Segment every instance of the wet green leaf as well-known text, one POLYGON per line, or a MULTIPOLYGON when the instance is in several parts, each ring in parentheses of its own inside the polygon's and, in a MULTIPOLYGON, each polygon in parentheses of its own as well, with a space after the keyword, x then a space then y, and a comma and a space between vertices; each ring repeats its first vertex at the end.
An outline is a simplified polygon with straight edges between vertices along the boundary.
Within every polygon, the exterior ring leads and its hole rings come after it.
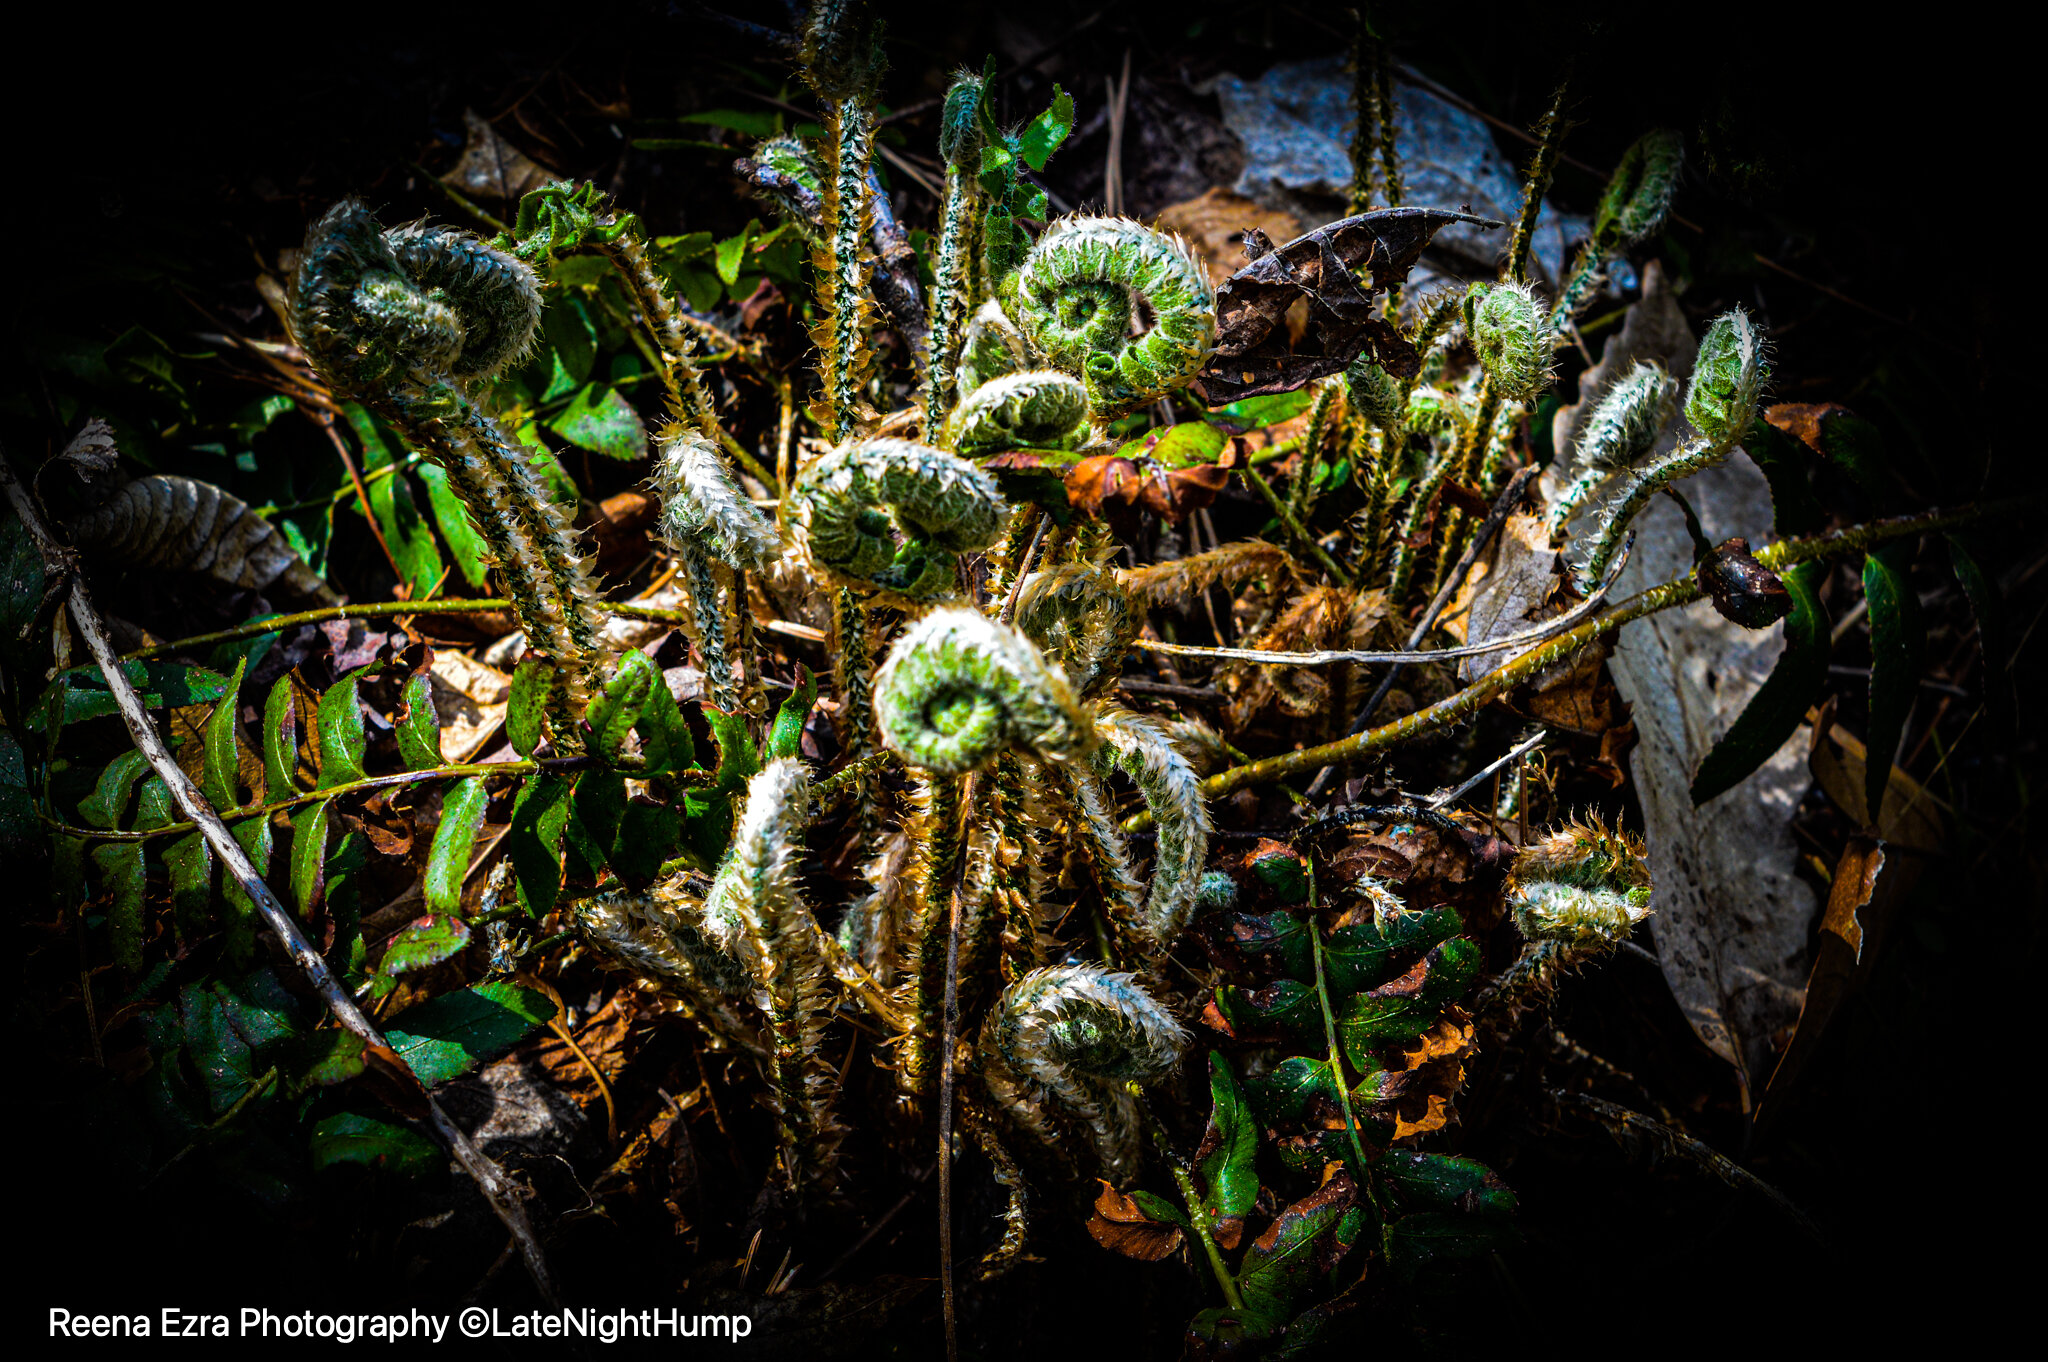
POLYGON ((431 694, 431 677, 424 668, 405 679, 401 691, 402 709, 396 725, 396 734, 402 757, 408 770, 423 771, 438 768, 444 761, 440 744, 440 725, 431 694))
POLYGON ((1894 543, 1866 554, 1863 581, 1868 610, 1872 667, 1869 692, 1869 730, 1866 741, 1866 808, 1879 810, 1917 687, 1926 634, 1919 603, 1910 581, 1911 543, 1894 543))
POLYGON ((618 460, 629 461, 644 459, 648 453, 648 440, 641 418, 623 396, 607 385, 589 384, 579 390, 562 413, 548 422, 550 428, 574 445, 618 460))
POLYGON ((203 736, 203 770, 200 782, 201 791, 217 811, 227 811, 240 807, 238 722, 239 696, 247 661, 237 661, 225 693, 207 720, 203 736))
POLYGON ((1053 103, 1022 129, 1017 138, 1018 153, 1034 172, 1042 171, 1050 158, 1073 129, 1075 114, 1074 99, 1055 83, 1053 103))
POLYGON ((362 762, 365 745, 365 729, 358 691, 358 683, 366 668, 351 672, 321 694, 317 707, 316 740, 321 759, 318 789, 328 789, 367 778, 362 762))
POLYGON ((815 675, 803 664, 799 662, 796 685, 792 693, 780 706, 764 745, 763 762, 800 756, 803 726, 816 702, 817 686, 815 675))
POLYGON ((321 800, 296 810, 291 816, 292 836, 290 858, 290 877, 294 900, 301 918, 310 918, 320 903, 324 886, 326 841, 328 829, 330 800, 321 800))
POLYGON ((441 813, 428 859, 423 886, 423 896, 430 909, 438 913, 459 914, 464 882, 467 875, 475 838, 489 801, 482 777, 469 776, 456 783, 444 796, 441 813))
POLYGON ((1394 957, 1424 950, 1456 936, 1463 927, 1457 911, 1445 905, 1422 911, 1404 913, 1390 919, 1384 926, 1370 919, 1333 931, 1325 945, 1325 963, 1328 985, 1334 997, 1348 994, 1382 981, 1394 957))
POLYGON ((365 1041, 359 1036, 338 1026, 314 1031, 287 1048, 279 1061, 281 1070, 289 1076, 292 1086, 299 1089, 338 1086, 361 1074, 366 1068, 365 1041))
POLYGON ((1242 1217, 1250 1212, 1259 1194, 1259 1180, 1254 1164, 1258 1146, 1258 1127, 1247 1106, 1244 1093, 1225 1057, 1212 1051, 1209 1058, 1212 1111, 1201 1146, 1210 1151, 1197 1165, 1204 1191, 1200 1209, 1214 1221, 1242 1217))
POLYGON ((431 528, 420 513, 407 476, 400 471, 367 483, 371 510, 403 580, 411 586, 411 599, 424 600, 431 596, 443 578, 446 568, 431 528))
POLYGON ((1478 1256, 1499 1246, 1507 1236, 1506 1228, 1496 1219, 1442 1211, 1428 1211, 1402 1217, 1386 1225, 1382 1233, 1382 1247, 1388 1263, 1400 1277, 1412 1277, 1417 1270, 1431 1263, 1478 1256))
POLYGON ((429 462, 418 467, 417 475, 426 488, 434 521, 450 551, 463 580, 474 590, 482 590, 487 584, 491 551, 466 507, 450 486, 446 470, 429 462))
POLYGON ((1271 846, 1254 854, 1250 867, 1254 876, 1284 903, 1300 903, 1307 899, 1309 886, 1308 868, 1304 858, 1289 848, 1271 846))
POLYGON ((42 675, 49 664, 47 638, 35 635, 30 627, 41 608, 46 582, 41 555, 28 531, 10 507, 0 521, 0 659, 14 675, 42 675))
POLYGON ((543 770, 527 776, 515 801, 507 836, 507 854, 512 863, 519 902, 536 919, 552 909, 559 894, 563 875, 562 840, 571 812, 570 795, 574 778, 543 770))
POLYGON ((144 920, 144 872, 143 845, 137 841, 102 844, 92 849, 92 859, 112 897, 107 922, 115 964, 128 973, 140 971, 143 960, 142 939, 144 920))
POLYGON ((1234 426, 1249 430, 1283 422, 1307 411, 1314 399, 1313 386, 1299 390, 1239 400, 1219 409, 1217 414, 1234 426))
POLYGON ((245 1092, 257 1073, 249 1043, 233 1028, 222 1000, 212 989, 193 983, 180 991, 179 1003, 182 1037, 188 1058, 199 1075, 213 1112, 222 1112, 245 1092))
POLYGON ((1228 444, 1229 438, 1222 430, 1201 421, 1182 422, 1164 430, 1156 431, 1127 442, 1116 453, 1125 458, 1149 458, 1168 468, 1177 469, 1214 463, 1228 444))
MULTIPOLYGON (((254 947, 255 924, 258 914, 255 905, 236 878, 224 870, 222 890, 229 912, 227 925, 229 955, 236 963, 246 963, 254 947)), ((272 827, 268 815, 244 818, 230 826, 236 840, 258 875, 267 875, 273 851, 272 827)))
POLYGON ((516 753, 523 758, 530 758, 539 747, 544 737, 547 707, 559 682, 559 672, 550 658, 534 653, 522 655, 514 670, 505 722, 507 736, 516 753))
POLYGON ((635 648, 621 655, 615 674, 605 682, 599 694, 592 698, 584 718, 591 731, 591 751, 609 764, 619 764, 625 754, 627 740, 656 686, 666 691, 666 683, 650 658, 635 648))
POLYGON ((1437 1020, 1444 1006, 1461 996, 1478 967, 1480 950, 1475 942, 1459 936, 1434 947, 1415 970, 1379 988, 1352 996, 1337 1009, 1336 1026, 1345 1057, 1363 1071, 1373 1064, 1369 1051, 1373 1046, 1422 1036, 1437 1020))
POLYGON ((291 676, 280 676, 273 684, 266 700, 262 731, 262 750, 266 782, 266 799, 281 802, 300 791, 296 781, 298 733, 295 696, 291 676))
POLYGON ((126 816, 129 801, 136 783, 148 769, 148 761, 139 750, 129 749, 119 754, 101 771, 93 793, 79 804, 79 813, 93 827, 111 830, 120 829, 126 816))
POLYGON ((382 973, 394 976, 435 965, 454 957, 469 944, 472 935, 470 926, 460 918, 442 912, 431 912, 416 919, 393 936, 380 965, 382 973))
POLYGON ((274 968, 263 965, 244 974, 212 985, 234 1029, 254 1050, 300 1034, 305 1027, 324 1013, 317 1003, 297 997, 286 990, 274 968))
MULTIPOLYGON (((145 708, 181 707, 219 700, 226 691, 227 678, 207 668, 159 661, 124 661, 122 671, 145 708)), ((61 687, 62 703, 60 726, 117 713, 119 708, 97 664, 68 669, 52 681, 53 687, 61 687)), ((26 725, 31 731, 48 732, 49 717, 39 711, 29 714, 26 725)))
POLYGON ((431 1086, 457 1076, 503 1053, 555 1015, 554 1005, 537 992, 501 980, 476 985, 431 999, 403 1011, 386 1026, 385 1034, 394 1051, 411 1067, 422 1083, 431 1086))
POLYGON ((542 322, 543 335, 573 383, 582 384, 588 380, 595 362, 597 347, 595 330, 583 299, 565 291, 557 295, 544 312, 542 322))
POLYGON ((1794 605, 1783 623, 1785 647, 1771 673, 1729 729, 1704 758, 1691 786, 1691 797, 1695 808, 1740 784, 1792 736, 1825 682, 1831 649, 1829 617, 1817 594, 1827 568, 1819 562, 1798 563, 1779 575, 1794 605))
POLYGON ((1264 914, 1235 914, 1230 917, 1231 940, 1239 950, 1249 956, 1271 956, 1286 973, 1302 979, 1312 978, 1313 965, 1311 954, 1313 943, 1307 920, 1286 909, 1264 914))
POLYGON ((1248 990, 1228 985, 1218 991, 1218 1003, 1224 1014, 1234 1026, 1269 1028, 1281 1027, 1306 1035, 1318 1033, 1322 1030, 1321 1010, 1314 986, 1296 980, 1283 978, 1261 988, 1248 990))
POLYGON ((313 1129, 308 1145, 314 1169, 323 1169, 346 1162, 379 1168, 410 1178, 425 1177, 444 1165, 445 1157, 431 1141, 413 1131, 348 1111, 322 1119, 313 1129))
POLYGON ((1401 1149, 1388 1150, 1374 1165, 1382 1188, 1391 1192, 1410 1209, 1440 1209, 1495 1216, 1512 1214, 1518 1203, 1514 1193, 1491 1169, 1473 1159, 1401 1149))
POLYGON ((1238 1282, 1247 1318, 1281 1324, 1292 1317, 1294 1305, 1303 1290, 1329 1265, 1326 1260, 1338 1246, 1320 1242, 1337 1229, 1355 1194, 1348 1178, 1339 1174, 1307 1197, 1286 1208, 1269 1228, 1246 1250, 1238 1282))
POLYGON ((747 247, 753 239, 761 233, 762 225, 758 219, 754 219, 737 235, 717 243, 715 254, 715 270, 718 277, 728 287, 736 284, 747 247))
POLYGON ((173 840, 162 856, 169 875, 174 917, 181 940, 188 943, 204 933, 209 925, 213 858, 211 849, 201 833, 195 831, 173 840))
POLYGON ((641 738, 641 750, 649 775, 686 769, 695 759, 694 739, 666 681, 657 668, 650 684, 646 701, 634 726, 641 738))

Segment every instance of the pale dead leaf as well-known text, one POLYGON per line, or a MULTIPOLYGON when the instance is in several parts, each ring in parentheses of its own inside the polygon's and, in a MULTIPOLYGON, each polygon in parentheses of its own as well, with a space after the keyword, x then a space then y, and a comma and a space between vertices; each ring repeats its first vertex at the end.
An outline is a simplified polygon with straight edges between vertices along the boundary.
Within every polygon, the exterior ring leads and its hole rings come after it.
POLYGON ((442 754, 447 761, 459 763, 475 757, 500 726, 509 707, 510 677, 456 651, 436 652, 431 670, 433 703, 441 729, 442 754))
POLYGON ((459 163, 440 179, 465 194, 500 200, 512 201, 555 178, 497 133, 490 123, 468 108, 463 113, 467 140, 459 163))
POLYGON ((1251 199, 1220 187, 1213 187, 1199 197, 1169 206, 1160 212, 1152 224, 1157 229, 1178 234, 1185 239, 1205 266, 1212 284, 1220 285, 1248 262, 1242 247, 1248 230, 1263 230, 1273 241, 1284 242, 1302 235, 1306 227, 1291 214, 1263 207, 1251 199))

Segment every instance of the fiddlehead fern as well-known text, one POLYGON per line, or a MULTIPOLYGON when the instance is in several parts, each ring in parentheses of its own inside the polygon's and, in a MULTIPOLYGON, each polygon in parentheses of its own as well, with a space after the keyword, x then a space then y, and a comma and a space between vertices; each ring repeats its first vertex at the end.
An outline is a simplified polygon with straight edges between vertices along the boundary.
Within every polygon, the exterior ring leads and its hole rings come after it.
POLYGON ((966 608, 934 610, 900 636, 875 678, 875 705, 883 742, 909 765, 944 774, 960 774, 983 765, 1008 747, 1022 747, 1056 758, 1084 755, 1095 744, 1089 720, 1080 707, 1066 678, 1048 665, 1023 634, 966 608))
POLYGON ((801 893, 794 863, 809 810, 809 776, 798 759, 774 759, 752 778, 730 849, 703 903, 705 934, 743 961, 756 988, 765 996, 773 1041, 772 1073, 792 1184, 830 1177, 839 1131, 831 1110, 837 1076, 820 1054, 823 1026, 832 1006, 822 936, 801 893))
POLYGON ((1751 426, 1768 372, 1764 340, 1739 306, 1715 320, 1701 343, 1682 410, 1697 434, 1681 442, 1670 455, 1629 473, 1616 496, 1603 509, 1577 576, 1581 590, 1588 590, 1602 578, 1631 521, 1660 489, 1724 461, 1751 426))
POLYGON ((657 981, 708 1028, 716 1041, 767 1059, 769 1052, 755 1028, 735 1012, 734 999, 749 988, 748 974, 737 960, 714 945, 694 924, 700 911, 697 903, 669 884, 658 884, 644 891, 615 888, 569 903, 568 908, 582 936, 616 964, 642 978, 657 981))
POLYGON ((1192 916, 1198 885, 1207 856, 1211 825, 1198 774, 1159 722, 1117 707, 1099 704, 1095 713, 1096 729, 1105 744, 1097 764, 1113 763, 1133 778, 1157 827, 1157 845, 1152 881, 1138 932, 1153 951, 1168 950, 1192 916))
POLYGON ((1532 400, 1550 386, 1553 379, 1552 329, 1532 290, 1525 283, 1492 284, 1474 283, 1465 302, 1467 334, 1499 397, 1516 402, 1532 400))
POLYGON ((1591 237, 1581 250, 1552 313, 1552 328, 1559 330, 1578 312, 1601 275, 1601 263, 1649 236, 1663 224, 1682 173, 1685 153, 1683 135, 1671 129, 1652 129, 1630 147, 1613 174, 1596 209, 1591 237))
POLYGON ((958 405, 947 422, 943 443, 964 455, 1019 448, 1076 449, 1089 440, 1088 391, 1080 381, 1062 372, 1042 370, 1002 375, 979 386, 958 405))
POLYGON ((1547 525, 1554 539, 1562 536, 1573 515, 1609 478, 1639 461, 1652 448, 1674 411, 1679 385, 1656 363, 1641 362, 1607 389, 1587 419, 1575 444, 1576 472, 1547 511, 1547 525))
POLYGON ((947 93, 941 119, 940 152, 946 163, 946 186, 930 296, 929 357, 924 428, 928 439, 942 426, 961 357, 961 323, 973 301, 968 282, 979 196, 976 176, 982 139, 979 120, 986 87, 980 76, 964 71, 957 75, 947 93))
POLYGON ((957 376, 959 395, 963 402, 982 385, 1001 375, 1023 371, 1031 367, 1028 351, 1023 335, 996 301, 990 300, 982 305, 969 320, 961 342, 957 376))
POLYGON ((1645 845, 1639 836, 1608 829, 1596 814, 1583 823, 1570 821, 1519 852, 1507 881, 1506 902, 1524 936, 1532 941, 1549 940, 1580 948, 1610 948, 1626 938, 1635 925, 1650 916, 1651 880, 1645 845))
MULTIPOLYGON (((740 491, 719 450, 708 440, 692 431, 667 440, 658 451, 653 479, 663 498, 662 534, 679 559, 688 590, 715 705, 730 714, 744 708, 727 652, 725 613, 711 565, 714 559, 736 572, 765 570, 779 555, 780 544, 773 525, 740 491)), ((734 608, 745 609, 744 601, 734 600, 734 608)))
POLYGON ((1122 670, 1123 656, 1143 625, 1143 616, 1115 571, 1091 564, 1065 564, 1028 577, 1019 594, 1016 617, 1018 627, 1051 658, 1060 664, 1078 694, 1089 697, 1103 689, 1122 670))
POLYGON ((954 588, 956 555, 989 547, 1003 530, 1008 507, 991 476, 952 454, 903 440, 875 439, 846 444, 817 459, 799 478, 794 489, 795 519, 812 564, 832 580, 866 591, 885 591, 917 600, 947 594, 954 588))
POLYGON ((551 711, 558 743, 568 743, 594 686, 598 651, 597 601, 570 528, 521 450, 467 397, 465 390, 528 347, 538 318, 537 284, 528 266, 464 234, 412 226, 386 234, 361 202, 344 199, 310 228, 291 293, 291 331, 324 379, 341 395, 355 396, 389 420, 408 441, 441 466, 495 552, 508 595, 531 646, 553 658, 565 677, 551 711))
MULTIPOLYGON (((1004 991, 984 1027, 980 1044, 985 1060, 999 1060, 1011 1073, 1034 1082, 1087 1124, 1104 1167, 1117 1177, 1134 1171, 1139 1150, 1135 1103, 1124 1084, 1157 1078, 1176 1066, 1189 1040, 1182 1026, 1129 976, 1084 964, 1034 969, 1004 991)), ((1025 1129, 1043 1128, 1023 1112, 1025 1129)))
POLYGON ((871 208, 868 179, 874 131, 870 92, 881 70, 879 35, 858 33, 854 6, 827 1, 813 7, 804 33, 804 75, 819 96, 823 151, 821 246, 812 253, 818 281, 816 299, 819 318, 813 329, 827 413, 826 435, 836 441, 848 439, 869 413, 862 395, 872 358, 868 340, 872 309, 868 289, 874 259, 868 248, 871 208))
POLYGON ((1106 420, 1139 408, 1190 382, 1206 361, 1215 341, 1216 311, 1214 292, 1203 267, 1181 241, 1123 218, 1076 217, 1050 225, 1004 286, 1007 308, 1034 350, 1056 367, 1078 375, 1088 387, 1095 418, 1106 420))

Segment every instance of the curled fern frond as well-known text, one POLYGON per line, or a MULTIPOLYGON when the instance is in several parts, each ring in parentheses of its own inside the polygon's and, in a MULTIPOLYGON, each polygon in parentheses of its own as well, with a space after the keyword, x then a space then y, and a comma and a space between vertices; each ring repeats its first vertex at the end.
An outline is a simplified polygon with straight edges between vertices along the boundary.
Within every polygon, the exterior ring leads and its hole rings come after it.
POLYGON ((1092 696, 1119 675, 1124 654, 1144 622, 1115 570, 1090 564, 1064 564, 1028 577, 1018 595, 1016 625, 1064 669, 1077 694, 1092 696))
POLYGON ((740 1017, 733 1001, 749 989, 748 975, 739 961, 710 942, 696 924, 700 907, 675 884, 664 883, 642 890, 614 888, 566 904, 580 934, 619 967, 660 985, 707 1026, 715 1041, 765 1058, 769 1053, 755 1026, 740 1017))
POLYGON ((772 521, 750 502, 738 486, 724 458, 712 442, 694 432, 678 434, 661 445, 657 453, 653 478, 664 502, 660 529, 672 548, 689 542, 733 568, 763 570, 779 555, 781 546, 772 521))
POLYGON ((1087 715, 1081 709, 1065 676, 1049 666, 1023 634, 967 608, 934 610, 899 637, 875 678, 875 710, 884 743, 908 764, 947 775, 980 767, 1007 747, 1021 747, 1053 757, 1078 756, 1092 748, 1094 740, 1087 715))
POLYGON ((1024 447, 1075 449, 1089 440, 1088 391, 1079 380, 1058 371, 1037 370, 1002 375, 980 385, 958 405, 946 423, 945 444, 965 455, 1024 447))
POLYGON ((981 386, 1004 374, 1025 371, 1031 367, 1028 349, 1023 335, 997 302, 991 300, 984 303, 969 319, 962 339, 957 376, 959 394, 963 402, 981 386))
POLYGON ((1255 538, 1226 544, 1216 549, 1177 560, 1145 565, 1125 574, 1132 595, 1142 607, 1190 605, 1207 589, 1219 586, 1233 592, 1252 581, 1265 580, 1277 589, 1287 581, 1303 579, 1309 575, 1283 547, 1255 538))
POLYGON ((1078 375, 1088 386, 1096 419, 1105 420, 1128 413, 1188 384, 1201 369, 1215 344, 1216 300, 1205 269, 1182 241, 1123 218, 1075 217, 1051 224, 1004 287, 1010 312, 1034 350, 1056 367, 1078 375))
POLYGON ((1405 423, 1406 399, 1400 382, 1365 353, 1344 372, 1344 385, 1349 407, 1368 423, 1383 430, 1392 430, 1405 423))
POLYGON ((956 555, 989 547, 1001 533, 1009 509, 992 476, 952 454, 902 439, 872 439, 839 446, 816 461, 799 477, 794 488, 795 520, 813 565, 836 581, 870 591, 882 590, 919 600, 947 594, 954 588, 956 555))
POLYGON ((1631 145, 1614 172, 1596 208, 1593 225, 1593 241, 1608 255, 1644 240, 1663 224, 1683 170, 1685 155, 1683 135, 1673 129, 1661 128, 1649 131, 1631 145))
POLYGON ((997 1057, 1012 1073, 1036 1083, 1088 1125, 1102 1163, 1115 1174, 1132 1172, 1138 1156, 1135 1105, 1124 1084, 1159 1078, 1177 1064, 1189 1041, 1185 1029, 1129 976, 1088 965, 1063 965, 1034 970, 1005 989, 983 1029, 981 1047, 985 1057, 997 1057))
POLYGON ((1638 362, 1631 371, 1609 386, 1588 417, 1575 443, 1576 472, 1547 512, 1547 524, 1554 538, 1562 535, 1573 514, 1616 472, 1634 466, 1653 446, 1674 411, 1679 384, 1654 362, 1638 362))
POLYGON ((1546 313, 1529 286, 1522 283, 1473 284, 1465 302, 1468 338, 1500 397, 1510 401, 1531 401, 1550 386, 1554 377, 1552 332, 1546 313))
POLYGON ((1578 947, 1613 946, 1625 938, 1635 925, 1649 916, 1652 883, 1643 839, 1631 833, 1609 830, 1596 814, 1581 821, 1570 821, 1521 850, 1512 867, 1506 886, 1506 902, 1523 934, 1533 940, 1554 940, 1578 947))
POLYGON ((1133 778, 1157 827, 1157 847, 1152 879, 1139 932, 1153 950, 1169 949, 1191 917, 1212 829, 1199 774, 1174 744, 1164 724, 1115 706, 1099 705, 1095 712, 1096 728, 1105 743, 1097 763, 1109 761, 1133 778))
POLYGON ((461 351, 448 370, 459 382, 479 383, 520 360, 531 350, 543 307, 532 270, 468 233, 420 222, 387 230, 384 237, 407 276, 430 296, 437 294, 447 298, 460 320, 463 333, 461 351))

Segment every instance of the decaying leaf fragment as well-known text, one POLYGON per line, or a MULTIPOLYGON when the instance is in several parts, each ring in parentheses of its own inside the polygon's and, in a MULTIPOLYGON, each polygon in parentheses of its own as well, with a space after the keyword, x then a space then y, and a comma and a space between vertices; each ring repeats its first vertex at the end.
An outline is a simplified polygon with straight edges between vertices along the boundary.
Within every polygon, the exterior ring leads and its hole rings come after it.
POLYGON ((278 582, 294 596, 337 605, 341 599, 309 569, 275 529, 244 502, 211 483, 170 475, 150 475, 129 483, 91 513, 73 522, 70 528, 77 546, 132 566, 200 573, 240 589, 261 591, 278 582))
POLYGON ((1150 1218, 1132 1196, 1117 1192, 1108 1182, 1099 1180, 1102 1187, 1087 1225, 1088 1231, 1098 1244, 1122 1255, 1143 1261, 1157 1261, 1171 1255, 1180 1245, 1183 1236, 1180 1228, 1150 1218))
POLYGON ((1253 259, 1217 290, 1217 343, 1211 360, 1196 379, 1210 406, 1300 388, 1312 380, 1340 373, 1368 347, 1387 373, 1410 379, 1420 371, 1420 355, 1379 313, 1374 297, 1403 281, 1436 232, 1452 222, 1499 228, 1502 223, 1447 210, 1395 207, 1342 219, 1277 247, 1259 230, 1247 232, 1245 250, 1253 259), (1292 342, 1285 320, 1290 305, 1306 298, 1309 322, 1299 342, 1292 342))

